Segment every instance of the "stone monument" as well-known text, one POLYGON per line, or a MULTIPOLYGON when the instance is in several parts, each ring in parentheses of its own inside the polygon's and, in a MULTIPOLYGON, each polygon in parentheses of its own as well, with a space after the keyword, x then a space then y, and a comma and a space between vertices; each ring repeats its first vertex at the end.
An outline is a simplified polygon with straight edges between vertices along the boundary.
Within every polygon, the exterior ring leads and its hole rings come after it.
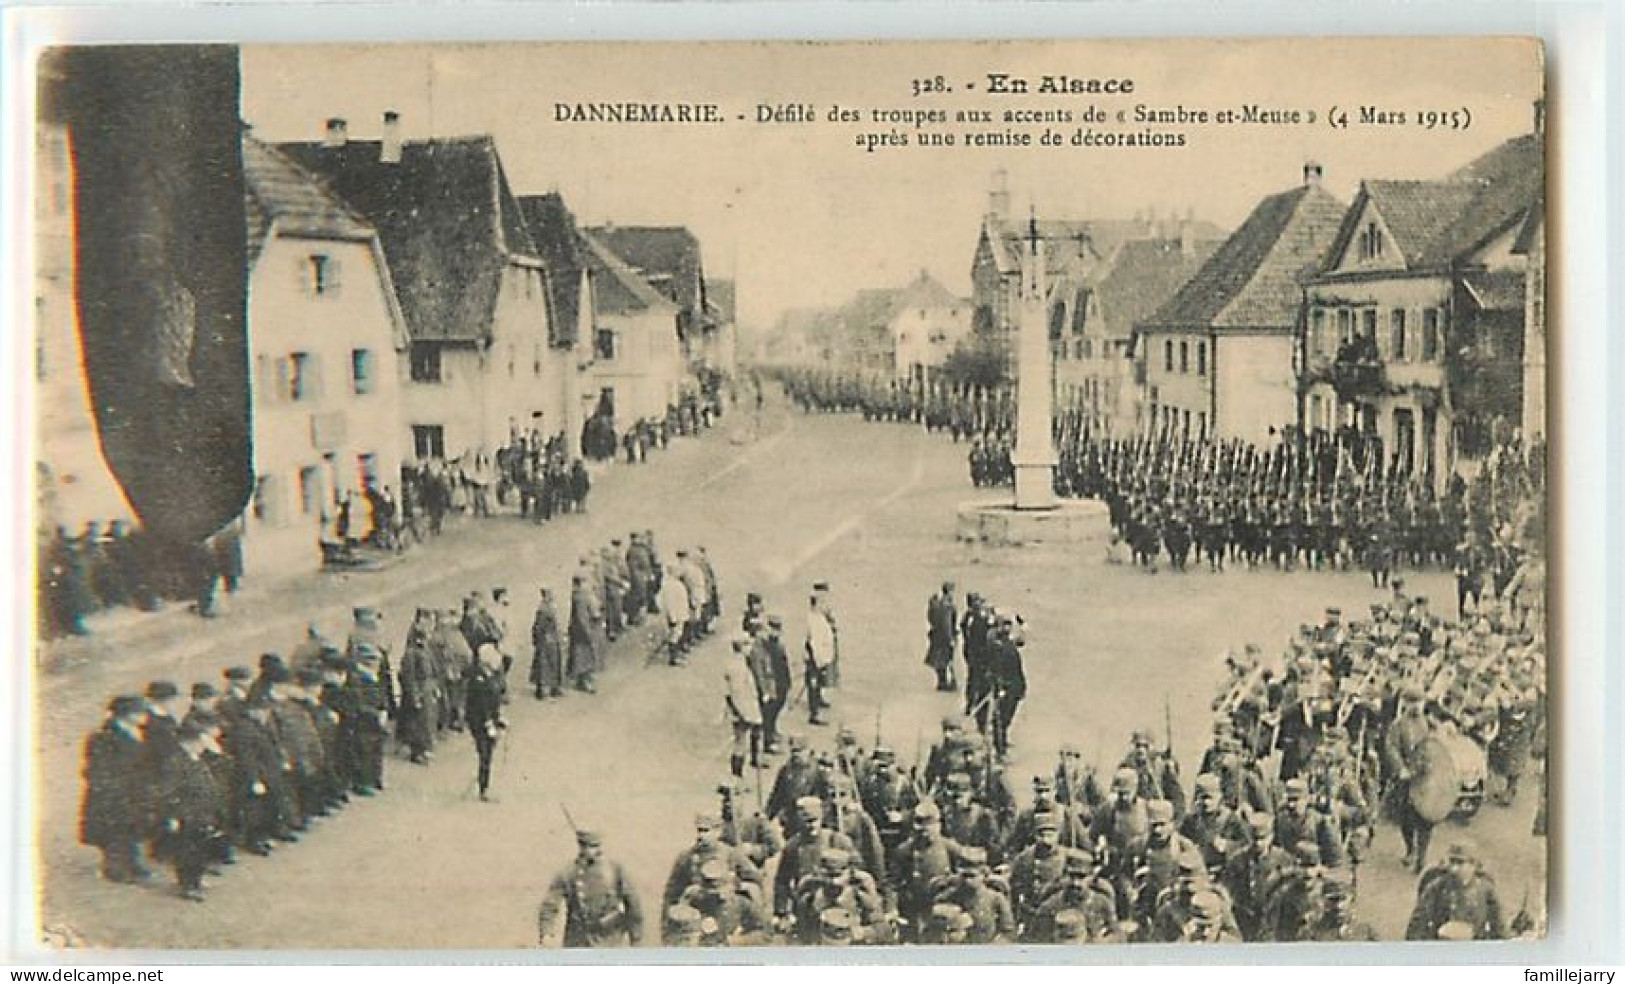
POLYGON ((1014 500, 971 502, 959 508, 958 537, 963 540, 1009 546, 1039 543, 1105 543, 1109 536, 1109 516, 1103 503, 1093 500, 1058 500, 1054 490, 1055 472, 1058 460, 1053 439, 1053 389, 1048 317, 1045 245, 1039 235, 1035 216, 1029 220, 1029 230, 1022 252, 1020 293, 1017 299, 1017 393, 1016 440, 1012 455, 1015 491, 1014 500))

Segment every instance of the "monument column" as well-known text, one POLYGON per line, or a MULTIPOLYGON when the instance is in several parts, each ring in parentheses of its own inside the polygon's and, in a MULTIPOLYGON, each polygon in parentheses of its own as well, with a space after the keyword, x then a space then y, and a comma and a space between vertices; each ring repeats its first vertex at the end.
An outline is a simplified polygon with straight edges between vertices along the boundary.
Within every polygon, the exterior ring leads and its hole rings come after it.
POLYGON ((1015 478, 1015 507, 1019 510, 1055 509, 1054 472, 1057 462, 1052 433, 1052 410, 1051 357, 1049 349, 1044 246, 1037 233, 1036 218, 1031 218, 1028 241, 1023 254, 1021 287, 1017 315, 1017 422, 1015 447, 1012 456, 1015 478))

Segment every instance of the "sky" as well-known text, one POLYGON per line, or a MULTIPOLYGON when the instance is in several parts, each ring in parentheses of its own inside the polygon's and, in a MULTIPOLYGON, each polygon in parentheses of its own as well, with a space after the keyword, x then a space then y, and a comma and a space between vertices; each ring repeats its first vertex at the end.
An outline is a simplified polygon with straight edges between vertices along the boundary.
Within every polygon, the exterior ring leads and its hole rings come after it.
MULTIPOLYGON (((1543 94, 1542 55, 1537 43, 1520 39, 1333 39, 1329 40, 878 43, 570 44, 314 46, 244 46, 243 115, 263 140, 318 140, 327 117, 345 118, 355 138, 377 139, 384 110, 398 111, 406 138, 492 134, 516 194, 559 191, 582 223, 687 226, 701 239, 707 275, 737 280, 740 324, 765 329, 786 308, 841 305, 860 288, 900 286, 925 269, 957 293, 969 295, 971 262, 994 171, 1005 170, 1015 212, 1053 218, 1128 218, 1143 210, 1194 215, 1234 229, 1263 196, 1297 186, 1308 158, 1322 163, 1326 188, 1347 202, 1364 178, 1439 178, 1532 125, 1532 103, 1543 94), (1184 148, 911 147, 865 152, 853 145, 858 133, 893 129, 890 124, 823 123, 831 107, 956 111, 963 108, 1129 112, 1137 107, 1235 108, 1245 103, 1315 112, 1315 124, 1156 127, 1188 134, 1184 148), (555 120, 556 103, 623 102, 717 103, 726 122, 712 125, 574 123, 555 120), (1021 77, 1132 78, 1133 95, 993 95, 985 92, 989 72, 1021 77), (811 105, 819 124, 757 123, 758 106, 811 105), (1466 109, 1471 123, 1463 129, 1417 125, 1424 111, 1466 109), (1362 105, 1405 114, 1405 124, 1359 124, 1362 105), (954 91, 913 96, 912 80, 939 77, 954 91), (1333 107, 1348 110, 1351 125, 1340 129, 1325 122, 1333 107)), ((1092 128, 1138 132, 1143 127, 1109 121, 1092 128)), ((1004 130, 1003 125, 952 126, 936 130, 1004 130)), ((1070 137, 1077 123, 1053 127, 1070 137)))

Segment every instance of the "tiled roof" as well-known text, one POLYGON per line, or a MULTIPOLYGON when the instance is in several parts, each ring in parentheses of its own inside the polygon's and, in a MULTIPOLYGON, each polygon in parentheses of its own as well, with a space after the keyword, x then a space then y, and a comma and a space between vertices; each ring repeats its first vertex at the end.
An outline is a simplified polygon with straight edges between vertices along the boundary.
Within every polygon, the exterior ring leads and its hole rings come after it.
POLYGON ((542 195, 518 197, 517 203, 532 242, 545 267, 551 316, 550 344, 567 347, 575 342, 579 315, 580 281, 586 262, 582 255, 574 216, 557 192, 542 195))
POLYGON ((339 200, 323 189, 315 177, 269 145, 245 134, 242 143, 249 258, 258 257, 274 220, 287 233, 299 236, 366 241, 373 235, 373 229, 339 200))
POLYGON ((705 304, 702 257, 700 243, 690 231, 682 227, 625 227, 616 225, 594 228, 589 232, 680 308, 697 316, 703 315, 705 304))
POLYGON ((502 168, 493 140, 486 136, 404 142, 398 165, 379 162, 380 142, 352 140, 337 148, 317 143, 282 143, 278 149, 320 178, 327 189, 368 219, 378 229, 412 340, 488 343, 504 269, 513 257, 540 263, 502 168))
POLYGON ((1317 185, 1305 185, 1264 198, 1238 230, 1223 242, 1194 275, 1159 310, 1144 321, 1147 326, 1229 328, 1290 328, 1296 325, 1303 281, 1318 270, 1344 219, 1345 206, 1317 185))
POLYGON ((1111 337, 1126 339, 1131 335, 1134 325, 1151 314, 1194 274, 1219 246, 1221 238, 1195 240, 1188 255, 1183 249, 1179 240, 1161 239, 1130 240, 1119 246, 1099 275, 1094 286, 1102 324, 1101 333, 1111 337))
MULTIPOLYGON (((1364 183, 1363 188, 1401 252, 1407 266, 1419 265, 1435 252, 1439 239, 1476 196, 1476 188, 1463 183, 1404 180, 1373 180, 1364 183)), ((1358 221, 1357 208, 1350 210, 1350 224, 1339 241, 1340 252, 1343 239, 1355 232, 1351 224, 1358 221)))
POLYGON ((596 236, 586 231, 579 231, 578 236, 579 254, 591 271, 594 303, 598 313, 609 315, 634 314, 653 309, 666 308, 675 311, 675 305, 641 277, 596 236))

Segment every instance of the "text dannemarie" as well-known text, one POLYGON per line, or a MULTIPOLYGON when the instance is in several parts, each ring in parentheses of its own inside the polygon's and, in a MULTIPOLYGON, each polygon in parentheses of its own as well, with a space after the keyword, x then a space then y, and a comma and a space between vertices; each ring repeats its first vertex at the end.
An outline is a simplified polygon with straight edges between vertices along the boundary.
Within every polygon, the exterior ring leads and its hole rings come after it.
POLYGON ((555 122, 596 123, 704 124, 722 122, 724 118, 720 106, 711 103, 621 102, 555 102, 554 107, 555 122))

